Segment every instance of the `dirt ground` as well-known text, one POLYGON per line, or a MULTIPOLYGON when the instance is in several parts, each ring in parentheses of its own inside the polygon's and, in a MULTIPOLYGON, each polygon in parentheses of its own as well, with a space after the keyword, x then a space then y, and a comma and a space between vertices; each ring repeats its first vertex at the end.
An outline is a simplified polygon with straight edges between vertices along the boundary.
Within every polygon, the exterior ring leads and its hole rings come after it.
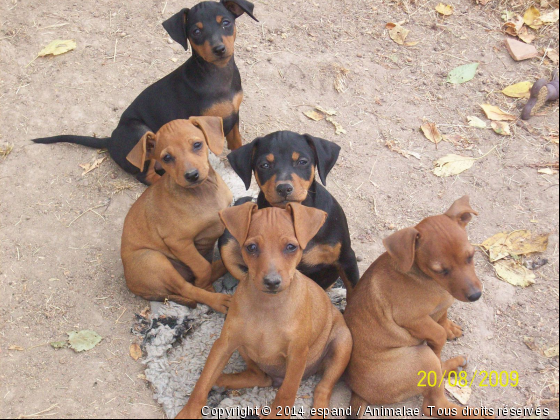
MULTIPOLYGON (((499 91, 512 83, 551 76, 553 63, 540 57, 515 63, 504 48, 501 15, 506 9, 522 14, 531 2, 490 0, 484 7, 470 0, 450 0, 456 12, 444 19, 433 10, 439 1, 307 0, 255 0, 257 23, 246 17, 239 18, 236 56, 245 91, 241 129, 245 142, 272 131, 288 129, 329 139, 343 146, 339 161, 329 177, 327 187, 345 209, 362 273, 383 252, 382 239, 398 229, 447 209, 454 200, 467 193, 479 215, 468 228, 473 244, 504 230, 529 229, 538 233, 551 233, 546 265, 535 272, 536 284, 523 290, 499 280, 483 252, 477 254, 477 271, 486 288, 482 300, 473 304, 455 303, 449 315, 464 327, 464 337, 446 346, 444 356, 469 354, 471 370, 519 371, 520 380, 518 388, 473 388, 470 406, 546 407, 558 416, 558 357, 547 358, 524 344, 523 337, 532 337, 541 349, 558 345, 559 287, 558 227, 559 219, 558 175, 539 174, 535 165, 558 162, 558 101, 524 125, 512 123, 512 136, 501 136, 488 129, 471 128, 466 116, 485 118, 479 104, 491 103, 518 116, 521 100, 507 98, 499 91), (449 153, 478 157, 494 148, 492 152, 458 177, 438 178, 431 171, 435 160, 449 153), (469 62, 481 63, 475 79, 462 85, 449 85, 444 79, 451 69, 469 62), (437 148, 418 131, 424 120, 435 122, 444 135, 461 135, 460 143, 441 142, 437 148), (314 122, 302 114, 317 105, 338 111, 334 118, 348 133, 337 135, 329 122, 314 122), (404 21, 416 46, 399 46, 389 38, 384 24, 404 21), (421 155, 407 158, 386 147, 386 143, 421 155)), ((109 160, 83 177, 80 165, 100 157, 95 150, 73 145, 33 145, 29 139, 56 134, 110 135, 125 107, 147 86, 171 71, 188 57, 179 45, 169 42, 160 22, 196 1, 148 1, 0 0, 0 148, 13 143, 12 153, 0 158, 0 417, 163 417, 142 375, 143 365, 129 356, 133 315, 148 305, 126 289, 119 254, 121 228, 128 209, 144 188, 109 160), (91 351, 77 354, 68 349, 54 350, 47 343, 65 339, 67 331, 92 328, 105 338, 91 351), (76 39, 76 50, 56 57, 34 58, 53 39, 76 39)), ((533 43, 539 48, 559 48, 557 24, 542 29, 533 43)))

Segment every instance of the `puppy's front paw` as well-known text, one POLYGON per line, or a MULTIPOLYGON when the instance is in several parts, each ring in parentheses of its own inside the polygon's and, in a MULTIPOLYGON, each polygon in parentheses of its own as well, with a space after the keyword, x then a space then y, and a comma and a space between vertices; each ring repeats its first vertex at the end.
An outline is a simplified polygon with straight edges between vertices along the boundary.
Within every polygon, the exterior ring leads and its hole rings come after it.
POLYGON ((463 336, 462 328, 458 325, 453 322, 454 321, 447 320, 446 324, 444 326, 445 329, 447 334, 447 339, 449 340, 453 340, 463 336))
POLYGON ((215 295, 214 293, 213 301, 209 306, 216 311, 219 312, 226 314, 231 303, 232 297, 231 295, 226 294, 216 293, 215 295))

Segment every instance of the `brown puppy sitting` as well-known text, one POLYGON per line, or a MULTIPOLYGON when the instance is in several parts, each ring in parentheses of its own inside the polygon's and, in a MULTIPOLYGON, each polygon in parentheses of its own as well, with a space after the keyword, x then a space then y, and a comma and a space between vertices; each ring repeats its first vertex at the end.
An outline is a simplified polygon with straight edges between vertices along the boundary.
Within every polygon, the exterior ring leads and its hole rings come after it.
POLYGON ((193 117, 188 120, 175 120, 163 126, 156 134, 146 133, 129 157, 141 166, 148 160, 157 160, 166 171, 160 181, 147 189, 131 208, 125 220, 122 237, 121 254, 128 288, 134 293, 149 300, 170 300, 193 307, 198 302, 203 303, 220 312, 226 312, 230 299, 228 295, 212 293, 212 283, 220 273, 213 275, 212 265, 207 259, 211 259, 216 241, 223 234, 224 228, 219 218, 219 212, 231 205, 232 195, 228 187, 208 162, 208 149, 219 156, 225 144, 221 117, 193 117))
POLYGON ((296 270, 306 246, 325 222, 326 212, 294 203, 287 204, 286 209, 270 208, 258 210, 255 204, 248 203, 221 211, 222 221, 241 246, 244 261, 248 268, 248 274, 240 283, 233 297, 221 335, 213 346, 203 371, 186 405, 176 418, 200 418, 212 385, 233 389, 254 387, 281 386, 272 405, 273 411, 269 418, 290 418, 289 413, 282 411, 282 416, 276 416, 276 407, 292 407, 302 379, 320 372, 324 375, 314 391, 314 408, 328 408, 333 388, 345 370, 351 353, 352 338, 342 316, 319 285, 296 270), (247 363, 247 371, 235 374, 221 374, 236 349, 247 363))
POLYGON ((469 198, 465 196, 455 202, 445 214, 425 219, 415 227, 403 229, 387 238, 384 242, 387 252, 378 258, 363 275, 354 291, 346 308, 345 319, 352 333, 354 346, 347 373, 347 382, 352 390, 351 408, 355 417, 359 408, 359 418, 363 414, 367 404, 380 405, 399 402, 420 394, 424 396, 423 415, 434 416, 437 411, 430 412, 429 406, 435 406, 435 410, 445 408, 453 419, 453 408, 461 418, 461 407, 449 402, 445 396, 443 387, 418 387, 421 380, 420 372, 436 372, 438 385, 445 372, 456 371, 467 364, 466 357, 456 357, 443 363, 440 358, 442 349, 448 339, 462 336, 461 328, 447 318, 447 311, 455 299, 466 302, 473 302, 479 299, 482 293, 482 285, 476 274, 473 260, 475 251, 468 239, 465 227, 476 212, 469 206, 469 198))

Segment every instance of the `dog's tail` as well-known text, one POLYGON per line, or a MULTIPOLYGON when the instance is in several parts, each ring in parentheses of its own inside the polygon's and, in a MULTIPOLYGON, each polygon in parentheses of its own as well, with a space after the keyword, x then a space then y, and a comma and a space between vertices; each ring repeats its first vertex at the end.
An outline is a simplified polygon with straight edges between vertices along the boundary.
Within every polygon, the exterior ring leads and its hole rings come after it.
POLYGON ((107 147, 108 142, 110 138, 99 138, 86 136, 66 135, 58 135, 60 136, 49 137, 34 139, 33 142, 41 144, 50 144, 62 142, 69 143, 77 144, 92 148, 102 149, 107 147))

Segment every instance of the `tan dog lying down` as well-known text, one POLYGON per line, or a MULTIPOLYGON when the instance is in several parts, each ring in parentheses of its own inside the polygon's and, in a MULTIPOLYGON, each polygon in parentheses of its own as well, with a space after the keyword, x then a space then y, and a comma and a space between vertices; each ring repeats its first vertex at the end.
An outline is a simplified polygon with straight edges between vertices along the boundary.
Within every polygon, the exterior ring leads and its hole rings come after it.
POLYGON ((475 272, 474 257, 475 250, 469 242, 465 228, 475 212, 469 205, 469 199, 465 196, 455 202, 445 214, 425 219, 415 227, 402 230, 387 238, 384 242, 387 252, 374 262, 361 278, 348 303, 345 313, 345 319, 352 333, 354 346, 347 373, 347 382, 352 390, 351 408, 355 417, 359 408, 360 418, 368 404, 383 405, 400 402, 419 394, 424 395, 423 414, 430 417, 429 406, 435 406, 433 417, 437 409, 447 409, 450 418, 461 417, 461 407, 449 402, 445 396, 443 387, 417 387, 421 379, 419 372, 436 372, 438 385, 444 372, 456 371, 467 364, 466 357, 456 357, 443 363, 440 358, 442 349, 448 339, 453 339, 462 336, 461 328, 447 318, 447 311, 456 298, 464 302, 473 302, 479 299, 482 293, 482 285, 475 272))
POLYGON ((148 188, 132 206, 125 220, 122 238, 121 253, 127 285, 132 292, 149 300, 170 300, 193 307, 198 302, 203 303, 220 312, 226 312, 230 299, 229 295, 213 293, 212 283, 222 272, 212 272, 212 265, 207 259, 211 259, 216 241, 223 234, 224 228, 219 218, 219 212, 231 205, 232 195, 227 186, 211 166, 208 160, 208 148, 217 155, 221 154, 224 144, 224 137, 221 117, 193 117, 188 120, 175 120, 163 126, 157 134, 147 133, 129 156, 129 160, 140 167, 148 160, 156 160, 166 171, 161 180, 148 188))
POLYGON ((221 216, 224 224, 242 247, 243 259, 248 268, 247 277, 241 281, 234 296, 220 337, 214 344, 202 373, 186 405, 176 418, 201 418, 201 410, 206 404, 208 393, 213 385, 233 389, 280 386, 272 407, 270 418, 289 418, 289 415, 276 416, 276 407, 292 407, 302 379, 319 372, 324 375, 314 391, 314 408, 328 408, 333 388, 345 370, 351 353, 352 343, 350 333, 341 314, 334 306, 323 289, 296 269, 302 257, 302 251, 322 226, 326 218, 326 212, 293 203, 287 205, 286 209, 272 208, 257 210, 256 204, 248 203, 222 211, 221 216), (235 374, 221 374, 236 349, 247 363, 247 371, 235 374))

